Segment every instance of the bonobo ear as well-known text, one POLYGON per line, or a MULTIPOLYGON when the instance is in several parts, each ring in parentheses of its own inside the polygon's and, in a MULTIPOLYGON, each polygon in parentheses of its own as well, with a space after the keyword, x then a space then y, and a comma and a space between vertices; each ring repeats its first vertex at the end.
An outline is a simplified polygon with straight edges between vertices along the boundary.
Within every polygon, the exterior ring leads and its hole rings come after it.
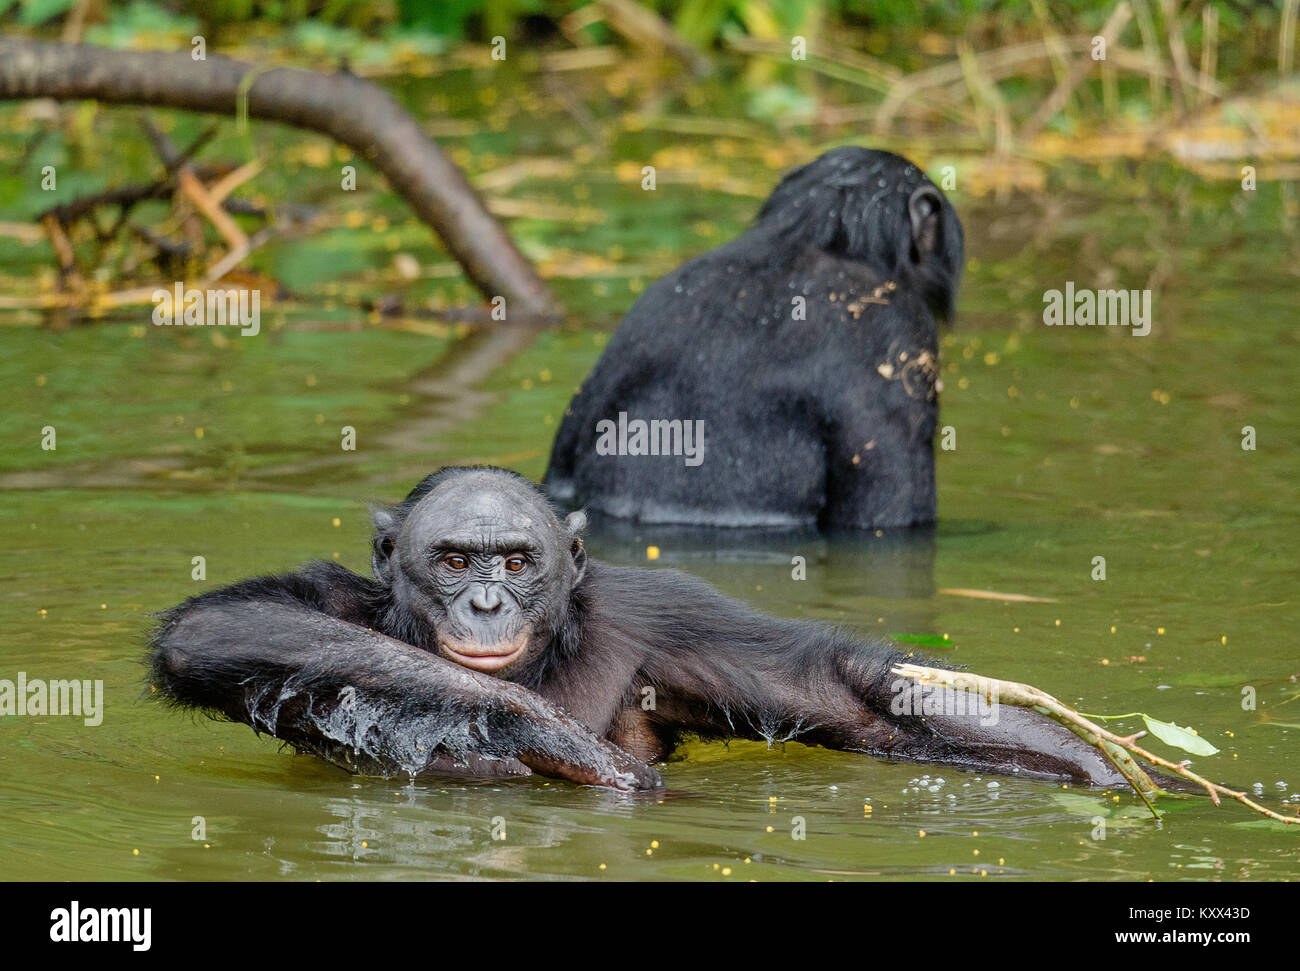
POLYGON ((912 234, 911 257, 913 262, 922 263, 934 257, 942 245, 943 237, 943 197, 935 186, 927 184, 917 188, 909 198, 908 205, 912 234))
POLYGON ((575 586, 585 574, 587 559, 586 553, 580 534, 587 524, 587 518, 586 513, 580 510, 569 514, 564 521, 564 528, 569 540, 569 546, 574 565, 575 574, 573 580, 575 586))
POLYGON ((386 584, 391 583, 393 566, 392 557, 395 546, 394 528, 396 520, 387 509, 378 509, 373 512, 374 534, 372 544, 372 568, 375 578, 386 584))

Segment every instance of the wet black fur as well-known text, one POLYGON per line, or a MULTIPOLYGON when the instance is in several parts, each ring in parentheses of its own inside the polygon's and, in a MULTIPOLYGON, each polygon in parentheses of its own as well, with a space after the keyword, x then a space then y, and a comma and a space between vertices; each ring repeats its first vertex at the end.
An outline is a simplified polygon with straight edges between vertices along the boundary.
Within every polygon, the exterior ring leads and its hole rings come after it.
MULTIPOLYGON (((641 762, 665 758, 684 735, 802 742, 896 758, 1087 781, 1111 781, 1115 772, 1072 734, 1020 709, 1003 710, 1001 725, 988 729, 957 719, 892 713, 900 684, 889 669, 907 656, 896 645, 816 622, 769 617, 681 572, 609 565, 590 558, 561 615, 568 619, 534 658, 504 679, 465 669, 402 638, 436 644, 425 629, 406 630, 392 621, 406 610, 384 584, 328 562, 317 562, 291 574, 254 578, 191 598, 166 613, 150 642, 150 676, 157 691, 171 703, 242 722, 358 771, 465 772, 476 775, 542 773, 602 784, 653 787, 659 776, 641 762), (647 687, 654 691, 654 706, 643 706, 647 687)), ((446 469, 423 481, 391 514, 412 515, 420 499, 452 477, 484 470, 446 469)), ((517 475, 498 470, 482 487, 523 496, 535 488, 517 475)))
POLYGON ((648 288, 627 315, 566 412, 555 440, 545 480, 548 491, 562 503, 639 521, 730 527, 758 526, 866 529, 933 522, 936 512, 932 442, 937 420, 938 319, 951 318, 964 260, 962 224, 946 198, 915 165, 892 153, 849 147, 836 149, 786 176, 767 200, 754 227, 734 241, 694 258, 648 288), (597 422, 616 419, 621 411, 631 419, 704 421, 704 463, 688 468, 681 457, 597 455, 597 422), (909 203, 920 189, 921 224, 915 228, 909 203), (806 319, 795 319, 794 297, 806 300, 806 319))

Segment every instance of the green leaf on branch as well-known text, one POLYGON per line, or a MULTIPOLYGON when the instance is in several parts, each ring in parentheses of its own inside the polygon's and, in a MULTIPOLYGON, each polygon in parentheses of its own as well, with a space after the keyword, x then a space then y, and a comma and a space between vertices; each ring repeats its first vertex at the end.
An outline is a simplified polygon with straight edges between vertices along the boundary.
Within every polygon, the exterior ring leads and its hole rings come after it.
POLYGON ((1173 723, 1157 720, 1143 713, 1142 717, 1150 733, 1169 745, 1196 755, 1207 756, 1217 754, 1219 750, 1205 739, 1198 735, 1190 728, 1183 728, 1173 723))

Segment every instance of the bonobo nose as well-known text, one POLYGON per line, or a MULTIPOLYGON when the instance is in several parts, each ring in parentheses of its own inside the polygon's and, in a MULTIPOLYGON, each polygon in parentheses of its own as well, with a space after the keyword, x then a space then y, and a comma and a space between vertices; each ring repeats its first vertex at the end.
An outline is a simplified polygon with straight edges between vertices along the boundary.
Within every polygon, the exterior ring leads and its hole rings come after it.
POLYGON ((471 596, 471 605, 476 611, 488 613, 497 611, 502 606, 502 598, 495 588, 480 584, 471 596))

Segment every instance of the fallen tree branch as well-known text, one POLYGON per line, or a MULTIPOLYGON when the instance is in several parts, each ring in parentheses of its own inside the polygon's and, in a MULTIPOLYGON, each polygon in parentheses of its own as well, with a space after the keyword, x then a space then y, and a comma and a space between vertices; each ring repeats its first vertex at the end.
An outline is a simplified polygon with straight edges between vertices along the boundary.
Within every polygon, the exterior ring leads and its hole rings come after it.
POLYGON ((392 187, 439 236, 478 288, 488 297, 504 296, 513 313, 557 317, 561 308, 547 286, 481 201, 460 170, 385 91, 370 82, 342 72, 330 74, 283 68, 264 69, 218 56, 195 62, 187 52, 120 51, 0 37, 0 99, 51 98, 58 100, 92 99, 111 104, 135 104, 234 115, 244 100, 249 117, 275 121, 325 134, 346 145, 381 171, 392 187), (241 84, 254 72, 245 100, 240 98, 241 84))
POLYGON ((1281 823, 1300 825, 1300 816, 1284 816, 1253 801, 1243 792, 1227 788, 1190 771, 1185 762, 1173 763, 1135 744, 1145 731, 1129 736, 1118 736, 1070 708, 1040 689, 1026 684, 984 677, 976 674, 903 663, 892 669, 893 674, 926 684, 979 694, 988 701, 1030 708, 1069 728, 1085 740, 1099 748, 1116 766, 1157 816, 1149 796, 1161 791, 1128 753, 1195 783, 1205 789, 1215 805, 1220 805, 1220 794, 1228 796, 1258 813, 1281 823))

